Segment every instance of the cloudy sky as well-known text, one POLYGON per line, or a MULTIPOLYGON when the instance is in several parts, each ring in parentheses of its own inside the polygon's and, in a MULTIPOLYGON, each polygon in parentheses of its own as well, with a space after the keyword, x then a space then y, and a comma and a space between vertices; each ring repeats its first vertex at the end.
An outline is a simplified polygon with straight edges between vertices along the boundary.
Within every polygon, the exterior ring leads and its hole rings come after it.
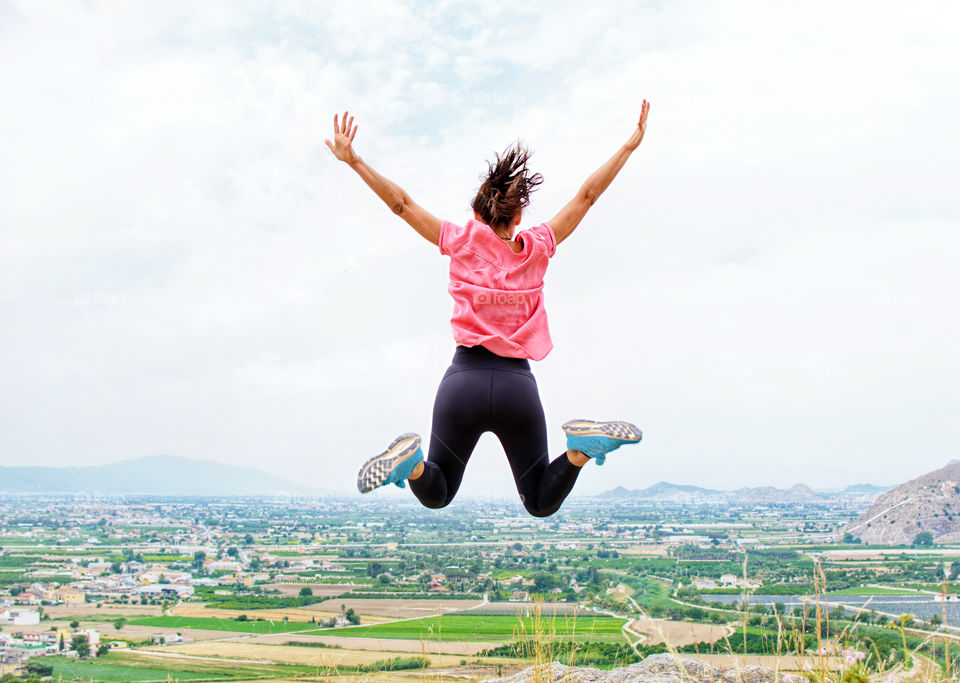
MULTIPOLYGON (((356 467, 402 431, 429 432, 433 394, 453 352, 446 258, 387 210, 325 147, 334 112, 349 108, 361 126, 354 145, 364 158, 439 217, 464 222, 487 159, 517 137, 528 143, 544 179, 523 224, 547 221, 630 134, 644 97, 653 103, 645 142, 573 236, 561 246, 547 273, 546 298, 556 350, 535 366, 555 455, 564 449, 560 423, 575 417, 630 419, 644 428, 645 441, 582 473, 578 492, 644 487, 661 480, 707 486, 895 484, 960 457, 960 192, 960 55, 957 4, 852 2, 474 2, 404 3, 74 2, 0 2, 0 465, 93 465, 150 454, 170 454, 256 467, 325 489, 353 491, 356 467)), ((484 436, 470 465, 464 495, 515 495, 508 467, 493 435, 484 436)))

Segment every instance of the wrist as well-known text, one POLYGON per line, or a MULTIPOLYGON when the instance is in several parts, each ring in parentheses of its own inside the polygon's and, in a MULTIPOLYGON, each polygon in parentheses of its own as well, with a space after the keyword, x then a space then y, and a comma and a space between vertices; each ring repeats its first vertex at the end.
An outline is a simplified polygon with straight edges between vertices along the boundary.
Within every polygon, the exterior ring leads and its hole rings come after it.
POLYGON ((351 159, 345 161, 346 164, 355 170, 362 164, 362 160, 360 156, 355 154, 351 159))

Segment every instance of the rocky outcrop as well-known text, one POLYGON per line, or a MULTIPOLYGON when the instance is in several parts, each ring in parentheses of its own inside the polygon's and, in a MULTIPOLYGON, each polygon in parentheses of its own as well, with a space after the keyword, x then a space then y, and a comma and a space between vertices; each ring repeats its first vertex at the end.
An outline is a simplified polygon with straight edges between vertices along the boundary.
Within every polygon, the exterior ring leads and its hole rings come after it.
POLYGON ((866 512, 842 530, 867 543, 899 545, 912 543, 918 534, 929 531, 936 542, 960 542, 960 464, 951 464, 905 483, 880 496, 866 512))
POLYGON ((693 682, 714 683, 773 683, 777 681, 807 681, 803 677, 787 674, 779 674, 771 669, 758 666, 744 666, 726 669, 715 667, 699 659, 665 654, 650 655, 641 662, 622 668, 607 670, 588 668, 570 667, 554 662, 538 668, 532 667, 508 678, 494 679, 498 683, 689 683, 693 682))

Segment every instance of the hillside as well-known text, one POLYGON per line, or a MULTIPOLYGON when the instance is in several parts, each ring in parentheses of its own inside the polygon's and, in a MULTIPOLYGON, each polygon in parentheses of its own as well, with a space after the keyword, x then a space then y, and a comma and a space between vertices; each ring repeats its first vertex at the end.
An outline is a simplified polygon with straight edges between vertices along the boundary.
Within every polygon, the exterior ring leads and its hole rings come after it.
POLYGON ((63 493, 86 494, 236 495, 316 492, 311 488, 293 483, 256 469, 240 467, 210 461, 163 455, 155 455, 121 461, 98 466, 70 467, 65 468, 28 466, 0 467, 0 492, 11 494, 63 493))
POLYGON ((918 533, 930 532, 936 542, 960 542, 960 464, 951 464, 907 482, 881 495, 865 513, 843 529, 866 543, 883 544, 911 544, 918 533))

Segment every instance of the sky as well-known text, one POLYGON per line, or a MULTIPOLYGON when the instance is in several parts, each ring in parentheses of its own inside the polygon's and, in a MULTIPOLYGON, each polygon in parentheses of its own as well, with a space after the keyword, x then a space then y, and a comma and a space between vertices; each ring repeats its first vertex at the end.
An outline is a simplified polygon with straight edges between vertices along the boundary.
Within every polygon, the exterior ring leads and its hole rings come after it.
MULTIPOLYGON (((253 467, 317 488, 355 494, 356 468, 404 431, 429 434, 433 397, 453 352, 446 257, 397 218, 326 147, 334 113, 349 109, 359 125, 356 152, 435 215, 463 224, 488 159, 518 138, 534 151, 531 166, 545 177, 520 227, 549 220, 632 133, 644 97, 652 103, 646 138, 615 181, 551 261, 544 290, 555 350, 534 364, 555 456, 565 449, 560 424, 572 418, 629 419, 644 429, 644 443, 622 449, 581 474, 576 493, 593 494, 621 485, 636 490, 662 480, 710 487, 894 485, 960 458, 960 192, 960 87, 959 5, 948 2, 395 2, 345 3, 185 2, 0 2, 0 428, 0 465, 91 465, 163 453, 253 467)), ((517 495, 496 437, 487 433, 473 454, 462 496, 517 495)))

